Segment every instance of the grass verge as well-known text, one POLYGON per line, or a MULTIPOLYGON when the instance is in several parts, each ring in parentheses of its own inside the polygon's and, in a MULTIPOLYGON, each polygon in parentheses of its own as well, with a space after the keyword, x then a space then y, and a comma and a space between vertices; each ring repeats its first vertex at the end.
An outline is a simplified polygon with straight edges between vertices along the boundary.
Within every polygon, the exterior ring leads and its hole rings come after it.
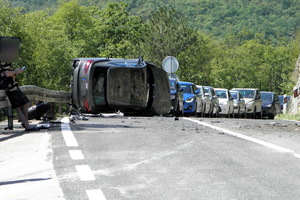
POLYGON ((275 119, 280 120, 293 120, 300 121, 300 114, 292 114, 288 113, 286 114, 282 114, 276 115, 275 119))

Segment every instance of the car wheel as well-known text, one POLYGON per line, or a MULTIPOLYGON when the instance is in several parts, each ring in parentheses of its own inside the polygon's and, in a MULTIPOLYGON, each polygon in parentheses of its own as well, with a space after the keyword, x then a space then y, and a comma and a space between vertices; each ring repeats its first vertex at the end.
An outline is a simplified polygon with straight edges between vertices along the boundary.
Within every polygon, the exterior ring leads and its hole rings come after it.
POLYGON ((231 118, 234 118, 235 117, 234 112, 234 108, 232 106, 231 113, 231 118))
POLYGON ((195 116, 197 116, 197 104, 196 102, 194 109, 194 111, 192 115, 195 116))
POLYGON ((206 108, 205 104, 204 104, 201 115, 201 117, 205 117, 205 112, 206 108))
POLYGON ((219 109, 216 109, 215 117, 218 118, 219 118, 220 113, 219 115, 219 109))
POLYGON ((247 118, 247 114, 246 110, 247 112, 246 107, 244 107, 244 109, 243 116, 241 117, 246 118, 247 118))
POLYGON ((255 119, 256 119, 256 108, 255 106, 253 113, 252 114, 252 118, 255 119))
POLYGON ((226 115, 227 118, 230 118, 230 109, 229 107, 228 112, 226 115))
POLYGON ((214 107, 212 107, 209 112, 208 114, 208 118, 209 116, 211 118, 213 113, 214 107))
POLYGON ((257 113, 257 115, 258 119, 262 119, 263 115, 262 114, 262 108, 261 111, 257 113))
POLYGON ((239 108, 238 106, 237 117, 240 118, 241 118, 240 106, 239 108))
POLYGON ((178 101, 177 106, 175 112, 175 117, 179 117, 181 112, 180 109, 180 105, 178 101))
POLYGON ((269 119, 274 119, 276 114, 276 113, 275 109, 273 113, 269 115, 269 119))

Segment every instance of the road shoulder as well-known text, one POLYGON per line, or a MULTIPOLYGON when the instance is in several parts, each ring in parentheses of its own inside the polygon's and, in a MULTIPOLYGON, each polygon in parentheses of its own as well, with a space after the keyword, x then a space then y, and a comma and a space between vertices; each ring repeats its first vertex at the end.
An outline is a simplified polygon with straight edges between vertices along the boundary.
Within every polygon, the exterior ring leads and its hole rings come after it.
POLYGON ((0 199, 10 200, 23 199, 40 200, 64 199, 56 177, 52 162, 52 151, 49 146, 50 136, 46 129, 34 132, 25 132, 19 123, 14 122, 14 130, 9 130, 3 131, 7 122, 0 122, 0 150, 1 154, 0 159, 0 167, 1 171, 0 176, 0 199))

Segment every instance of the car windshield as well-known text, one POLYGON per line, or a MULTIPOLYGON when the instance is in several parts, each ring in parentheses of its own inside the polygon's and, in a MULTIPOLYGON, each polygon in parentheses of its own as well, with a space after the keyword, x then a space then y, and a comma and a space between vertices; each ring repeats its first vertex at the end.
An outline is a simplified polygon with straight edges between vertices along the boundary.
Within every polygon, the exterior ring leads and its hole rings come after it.
POLYGON ((142 65, 136 62, 109 62, 109 64, 122 67, 141 67, 142 65))
POLYGON ((204 88, 204 92, 207 93, 209 93, 209 88, 204 88))
POLYGON ((231 96, 235 99, 237 99, 238 98, 237 93, 237 92, 230 92, 231 96))
POLYGON ((220 98, 226 99, 227 97, 226 91, 224 90, 215 90, 216 95, 220 98))
POLYGON ((235 91, 239 91, 242 95, 244 98, 254 98, 255 96, 255 90, 247 90, 241 89, 243 90, 237 90, 235 91))
POLYGON ((261 93, 261 97, 263 101, 272 101, 273 99, 273 94, 271 93, 261 93))
POLYGON ((170 80, 170 90, 176 90, 176 84, 175 80, 170 80))
POLYGON ((183 93, 193 93, 193 90, 192 85, 186 85, 182 84, 181 86, 180 84, 181 89, 183 89, 183 93))

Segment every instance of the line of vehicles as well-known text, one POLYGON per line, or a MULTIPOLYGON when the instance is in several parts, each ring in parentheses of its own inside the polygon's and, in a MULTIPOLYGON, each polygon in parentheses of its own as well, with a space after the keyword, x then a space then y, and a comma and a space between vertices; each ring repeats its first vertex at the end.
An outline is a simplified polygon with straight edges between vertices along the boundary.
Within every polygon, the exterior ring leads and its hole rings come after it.
POLYGON ((179 81, 173 78, 169 78, 167 72, 158 68, 151 63, 141 59, 143 58, 135 59, 89 58, 78 58, 73 60, 72 65, 72 79, 71 83, 72 95, 72 106, 80 112, 85 113, 92 113, 120 111, 126 114, 152 115, 173 114, 176 116, 185 115, 204 117, 237 117, 260 118, 265 117, 274 118, 277 114, 281 113, 282 107, 280 107, 280 96, 272 92, 261 92, 257 89, 245 88, 234 88, 230 90, 222 88, 214 88, 209 86, 195 85, 195 83, 179 81))
POLYGON ((214 88, 210 86, 195 85, 194 83, 189 82, 179 81, 173 78, 169 79, 170 84, 171 102, 172 106, 171 113, 179 115, 207 117, 226 117, 231 118, 235 117, 242 118, 268 118, 273 119, 278 114, 282 113, 283 103, 284 100, 282 95, 278 95, 274 92, 265 92, 255 88, 233 88, 229 90, 225 88, 214 88))

